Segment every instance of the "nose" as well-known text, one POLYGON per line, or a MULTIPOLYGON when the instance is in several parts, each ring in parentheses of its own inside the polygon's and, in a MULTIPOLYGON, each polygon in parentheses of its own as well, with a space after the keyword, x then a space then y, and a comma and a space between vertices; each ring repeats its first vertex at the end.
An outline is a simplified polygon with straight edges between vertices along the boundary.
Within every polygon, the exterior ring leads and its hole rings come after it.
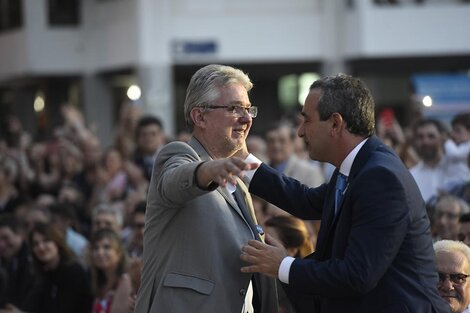
POLYGON ((438 283, 438 289, 440 289, 444 291, 449 291, 454 289, 454 287, 449 277, 446 277, 444 281, 438 283))
POLYGON ((248 123, 252 122, 252 118, 248 112, 247 110, 243 110, 243 112, 240 117, 239 120, 243 123, 248 123))
POLYGON ((98 247, 94 249, 96 250, 94 251, 96 256, 101 257, 106 253, 104 253, 105 251, 102 247, 98 247))

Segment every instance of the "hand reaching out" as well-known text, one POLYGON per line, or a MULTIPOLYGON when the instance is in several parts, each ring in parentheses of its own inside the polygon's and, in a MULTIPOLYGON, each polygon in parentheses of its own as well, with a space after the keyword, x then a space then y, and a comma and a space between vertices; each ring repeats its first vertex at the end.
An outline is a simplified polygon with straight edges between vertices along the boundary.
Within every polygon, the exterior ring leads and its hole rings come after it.
POLYGON ((198 169, 197 174, 196 172, 198 185, 204 188, 208 186, 213 182, 217 183, 220 186, 226 186, 228 182, 233 185, 237 184, 235 176, 243 178, 243 171, 256 169, 259 165, 255 163, 246 163, 241 159, 237 157, 225 158, 227 159, 214 160, 203 163, 198 169))

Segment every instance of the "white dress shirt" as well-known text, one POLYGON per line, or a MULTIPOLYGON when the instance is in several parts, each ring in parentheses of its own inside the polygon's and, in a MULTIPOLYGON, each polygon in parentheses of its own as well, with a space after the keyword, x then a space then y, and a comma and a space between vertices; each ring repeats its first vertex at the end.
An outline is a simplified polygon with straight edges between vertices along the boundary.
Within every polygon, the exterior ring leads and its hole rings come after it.
POLYGON ((445 155, 439 162, 439 163, 432 167, 421 161, 416 165, 410 169, 410 171, 418 186, 424 200, 428 201, 432 196, 437 194, 439 190, 446 190, 449 185, 457 183, 461 183, 470 180, 470 173, 468 167, 462 163, 452 161, 452 159, 445 155))

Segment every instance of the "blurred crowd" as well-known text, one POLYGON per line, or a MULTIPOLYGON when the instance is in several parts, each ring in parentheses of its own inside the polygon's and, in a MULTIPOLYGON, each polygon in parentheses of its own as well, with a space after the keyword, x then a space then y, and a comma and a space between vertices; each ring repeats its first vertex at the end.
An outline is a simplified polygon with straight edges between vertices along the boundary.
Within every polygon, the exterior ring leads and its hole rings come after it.
MULTIPOLYGON (((188 140, 188 134, 183 132, 174 139, 165 134, 162 122, 156 117, 143 114, 139 107, 132 105, 123 105, 112 145, 104 145, 88 125, 79 110, 66 104, 62 109, 63 123, 54 130, 52 138, 39 140, 24 130, 19 118, 13 115, 2 117, 0 146, 0 312, 114 312, 131 312, 140 280, 143 235, 147 192, 155 156, 164 144, 173 140, 188 140)), ((378 120, 376 133, 386 143, 394 148, 413 175, 427 204, 433 235, 436 240, 462 241, 470 245, 470 112, 464 112, 454 116, 450 126, 435 120, 423 118, 404 130, 392 115, 382 114, 378 120)), ((250 135, 247 141, 248 150, 273 167, 311 187, 316 187, 329 180, 334 168, 330 165, 309 160, 302 140, 296 135, 297 119, 283 119, 270 125, 266 125, 264 135, 250 135)), ((314 251, 320 222, 305 222, 291 216, 274 206, 254 197, 255 210, 258 220, 265 230, 283 243, 291 256, 302 257, 314 251)), ((288 302, 279 298, 283 312, 292 312, 288 302)))

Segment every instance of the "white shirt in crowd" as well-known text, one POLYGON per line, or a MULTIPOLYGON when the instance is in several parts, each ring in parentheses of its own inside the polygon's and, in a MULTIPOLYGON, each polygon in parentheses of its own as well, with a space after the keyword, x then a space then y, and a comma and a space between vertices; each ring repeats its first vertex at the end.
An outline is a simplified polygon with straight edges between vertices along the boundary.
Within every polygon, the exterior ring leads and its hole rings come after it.
POLYGON ((441 189, 446 189, 450 184, 461 183, 470 180, 470 173, 468 167, 464 164, 460 162, 455 162, 447 156, 444 156, 436 166, 432 167, 428 166, 422 161, 410 169, 410 171, 416 182, 421 192, 423 198, 426 202, 441 189))

